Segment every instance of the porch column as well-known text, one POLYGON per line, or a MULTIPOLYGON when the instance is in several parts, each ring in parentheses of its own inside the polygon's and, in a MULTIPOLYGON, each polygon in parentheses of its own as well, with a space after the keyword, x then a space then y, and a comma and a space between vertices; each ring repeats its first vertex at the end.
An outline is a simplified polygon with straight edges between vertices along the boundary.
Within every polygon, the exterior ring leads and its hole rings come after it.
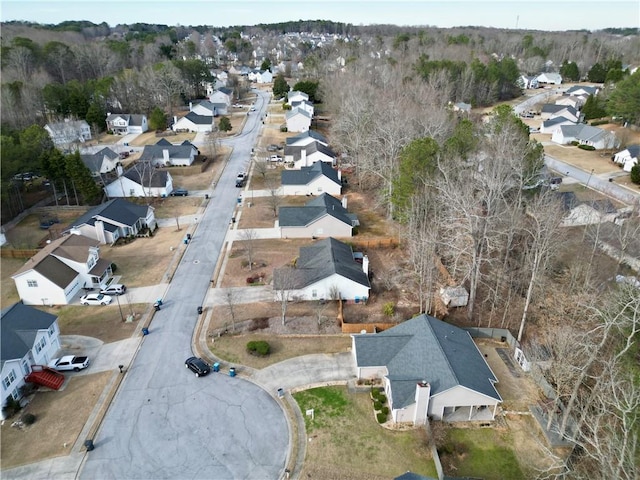
POLYGON ((497 408, 497 404, 498 403, 494 404, 494 407, 492 419, 493 421, 495 418, 495 416, 497 408))
POLYGON ((470 421, 472 417, 474 409, 474 406, 470 406, 470 412, 468 420, 470 421))

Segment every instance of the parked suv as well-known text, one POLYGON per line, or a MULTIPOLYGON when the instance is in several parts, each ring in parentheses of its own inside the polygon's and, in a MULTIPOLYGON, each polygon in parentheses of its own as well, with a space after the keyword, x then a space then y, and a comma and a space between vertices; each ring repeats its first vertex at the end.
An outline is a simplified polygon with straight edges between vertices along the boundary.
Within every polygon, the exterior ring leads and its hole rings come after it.
POLYGON ((108 295, 121 295, 125 293, 127 288, 125 285, 121 284, 112 284, 100 290, 100 293, 108 295))

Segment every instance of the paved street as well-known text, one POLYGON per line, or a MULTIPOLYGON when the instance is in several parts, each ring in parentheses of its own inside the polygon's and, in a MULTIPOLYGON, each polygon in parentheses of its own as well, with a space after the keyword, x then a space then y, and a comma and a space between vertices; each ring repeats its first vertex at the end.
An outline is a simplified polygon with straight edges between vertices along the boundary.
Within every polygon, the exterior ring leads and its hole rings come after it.
POLYGON ((79 478, 145 478, 279 478, 283 476, 289 449, 288 427, 284 413, 276 401, 266 392, 251 382, 219 373, 198 379, 184 368, 184 360, 191 355, 191 339, 198 319, 197 306, 203 306, 237 200, 235 177, 238 171, 248 168, 252 148, 262 125, 260 119, 268 101, 268 95, 260 92, 256 105, 257 111, 248 117, 242 133, 223 142, 234 148, 226 168, 211 195, 208 208, 197 222, 192 241, 188 246, 164 296, 162 309, 156 313, 133 364, 125 378, 94 441, 95 450, 89 452, 79 478))

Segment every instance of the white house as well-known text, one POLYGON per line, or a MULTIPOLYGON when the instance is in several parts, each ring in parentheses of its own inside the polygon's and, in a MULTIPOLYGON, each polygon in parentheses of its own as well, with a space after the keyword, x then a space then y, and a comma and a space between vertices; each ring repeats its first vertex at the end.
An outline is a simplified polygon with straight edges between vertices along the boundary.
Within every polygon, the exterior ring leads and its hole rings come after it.
POLYGON ((55 146, 65 149, 69 149, 73 143, 84 143, 92 138, 90 126, 85 120, 75 120, 65 119, 65 121, 45 124, 44 128, 49 134, 55 146))
POLYGON ((308 113, 312 116, 314 115, 314 108, 313 103, 312 103, 308 101, 293 101, 291 104, 292 109, 299 108, 306 111, 308 113))
POLYGON ((492 421, 502 400, 495 387, 497 379, 468 333, 464 330, 427 315, 423 314, 380 333, 352 335, 352 351, 355 359, 357 379, 378 379, 382 382, 394 423, 420 425, 426 424, 429 418, 451 422, 462 421, 492 421))
POLYGON ((172 127, 171 127, 173 131, 206 132, 212 132, 215 128, 214 119, 214 115, 201 115, 191 111, 183 117, 179 119, 175 118, 172 127))
POLYGON ((573 121, 575 123, 579 122, 581 117, 580 113, 574 108, 570 106, 554 104, 546 104, 542 106, 541 113, 541 118, 545 120, 556 117, 563 117, 573 121))
POLYGON ((165 139, 161 139, 154 145, 146 145, 140 157, 139 162, 146 162, 150 163, 154 166, 188 166, 192 164, 199 153, 198 148, 186 140, 180 144, 174 145, 165 139))
POLYGON ((614 155, 612 159, 616 164, 622 165, 625 172, 631 172, 631 169, 638 163, 638 159, 640 156, 640 145, 629 145, 626 149, 619 152, 614 155))
POLYGON ((31 371, 33 365, 47 365, 49 361, 53 359, 61 347, 59 338, 60 332, 56 316, 39 310, 21 303, 16 303, 0 312, 0 334, 1 340, 0 359, 2 364, 0 377, 2 381, 0 402, 3 407, 10 396, 17 400, 21 398, 20 388, 25 384, 25 378, 31 371))
POLYGON ((614 134, 605 130, 585 124, 579 124, 577 125, 562 125, 553 132, 551 140, 556 143, 561 144, 567 144, 576 141, 580 144, 593 146, 596 150, 614 148, 617 143, 617 139, 614 134))
POLYGON ((223 103, 228 106, 231 105, 233 96, 233 90, 225 87, 220 89, 216 90, 209 95, 209 101, 214 104, 219 103, 223 103))
POLYGON ((318 195, 322 193, 326 193, 330 195, 340 195, 342 187, 341 174, 339 170, 335 170, 329 163, 319 161, 310 166, 305 166, 298 170, 282 170, 281 175, 282 195, 318 195))
POLYGON ((137 205, 121 198, 115 198, 93 208, 76 220, 70 229, 71 233, 80 235, 98 240, 102 244, 113 244, 120 238, 140 234, 145 228, 154 231, 157 226, 153 206, 137 205))
POLYGON ((207 116, 211 117, 216 116, 216 109, 213 103, 208 100, 203 100, 196 103, 190 102, 189 107, 190 112, 203 116, 207 116))
POLYGON ((302 146, 295 146, 285 145, 284 150, 284 159, 285 163, 294 163, 295 168, 300 169, 300 168, 310 166, 317 162, 325 162, 335 167, 336 159, 336 155, 330 148, 319 142, 311 142, 302 146))
POLYGON ((108 113, 106 119, 107 131, 110 131, 114 134, 120 135, 135 134, 140 134, 148 131, 148 121, 146 115, 138 114, 114 114, 108 113))
POLYGON ((549 134, 553 134, 560 126, 565 125, 575 125, 576 122, 563 116, 559 116, 550 118, 542 122, 540 129, 540 133, 549 134))
POLYGON ((300 91, 289 91, 287 95, 287 103, 291 104, 292 102, 301 101, 307 101, 309 100, 309 96, 305 93, 300 91))
POLYGON ((521 75, 516 82, 520 88, 525 89, 535 89, 539 88, 539 84, 536 76, 521 75))
POLYGON ((577 110, 581 107, 583 103, 580 97, 574 96, 562 96, 555 101, 555 104, 558 105, 569 106, 577 110))
POLYGON ((265 71, 258 71, 254 76, 254 81, 258 83, 259 84, 263 84, 272 83, 273 81, 273 76, 272 72, 268 70, 263 70, 265 71))
POLYGON ((90 171, 92 175, 96 177, 115 170, 120 162, 120 158, 118 154, 109 148, 106 147, 93 154, 81 154, 80 156, 83 163, 90 171))
POLYGON ((368 257, 364 257, 361 264, 356 261, 350 246, 333 238, 328 238, 305 247, 300 248, 295 268, 285 267, 274 270, 273 289, 276 294, 276 298, 284 292, 292 298, 303 300, 309 300, 332 299, 337 293, 342 300, 353 301, 365 301, 369 297, 370 287, 368 276, 368 257))
POLYGON ((542 73, 535 78, 539 84, 547 84, 558 85, 562 84, 562 76, 558 73, 542 73))
POLYGON ((100 258, 100 241, 79 235, 68 235, 53 241, 28 260, 22 268, 12 275, 20 298, 25 305, 67 305, 84 288, 102 288, 111 277, 111 261, 100 258))
POLYGON ((564 95, 569 96, 574 96, 587 97, 593 95, 597 95, 599 91, 599 87, 595 86, 583 86, 577 85, 572 87, 571 87, 564 92, 564 95))
POLYGON ((169 172, 157 169, 149 164, 138 163, 105 187, 104 189, 108 198, 126 197, 167 197, 173 190, 173 183, 172 178, 169 172))
POLYGON ((306 238, 349 237, 353 236, 353 228, 360 224, 356 215, 348 213, 346 205, 348 199, 344 197, 341 201, 323 192, 321 195, 312 199, 303 206, 281 206, 278 211, 278 224, 281 234, 281 238, 306 238))
POLYGON ((324 146, 328 146, 328 140, 323 135, 316 131, 311 129, 291 137, 287 137, 285 141, 287 146, 304 146, 316 142, 323 144, 324 146))
POLYGON ((309 130, 312 121, 312 117, 307 111, 300 108, 294 108, 286 113, 285 115, 287 131, 292 132, 303 132, 309 130))

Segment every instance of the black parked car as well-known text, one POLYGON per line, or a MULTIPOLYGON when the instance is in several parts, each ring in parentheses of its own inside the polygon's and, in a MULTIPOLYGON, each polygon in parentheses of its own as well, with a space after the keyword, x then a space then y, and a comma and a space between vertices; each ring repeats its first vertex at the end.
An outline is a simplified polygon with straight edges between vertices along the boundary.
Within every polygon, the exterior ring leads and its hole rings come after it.
POLYGON ((196 377, 204 376, 210 373, 210 367, 205 361, 198 357, 189 357, 185 362, 185 366, 193 372, 194 372, 196 377))
POLYGON ((170 195, 173 196, 188 196, 188 189, 178 188, 172 191, 170 195))

